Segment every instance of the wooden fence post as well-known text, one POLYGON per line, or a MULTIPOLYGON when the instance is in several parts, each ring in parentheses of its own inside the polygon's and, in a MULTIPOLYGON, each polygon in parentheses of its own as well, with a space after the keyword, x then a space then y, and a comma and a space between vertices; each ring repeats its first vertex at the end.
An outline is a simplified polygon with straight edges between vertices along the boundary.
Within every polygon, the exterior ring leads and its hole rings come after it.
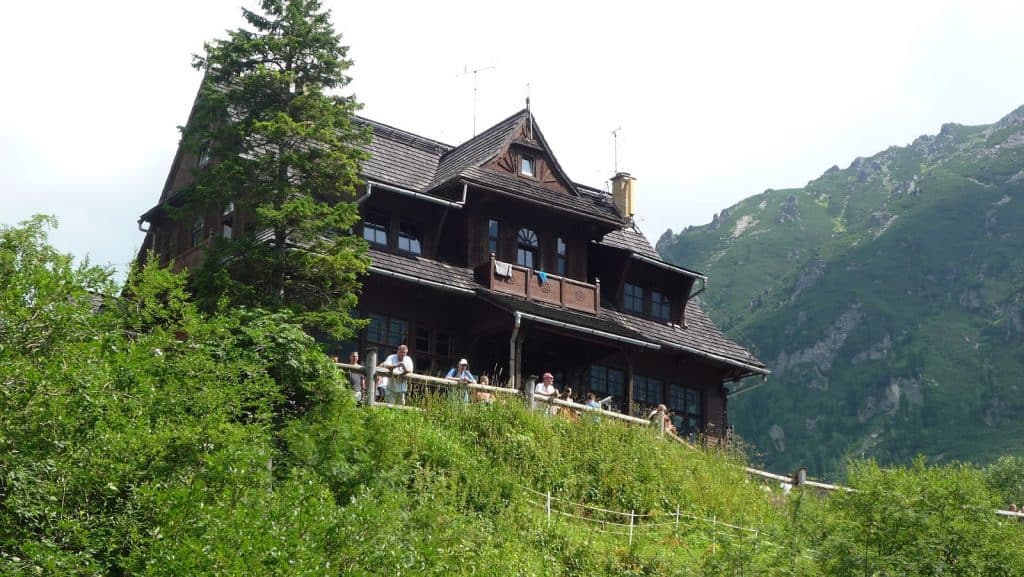
POLYGON ((377 365, 378 355, 377 347, 372 347, 366 350, 366 358, 364 366, 364 380, 366 391, 364 395, 364 404, 371 406, 375 404, 375 397, 377 393, 377 389, 375 381, 375 370, 377 365))
POLYGON ((635 514, 635 510, 631 510, 630 514, 629 535, 629 543, 631 546, 633 539, 634 522, 635 514))
POLYGON ((680 512, 680 508, 678 504, 676 508, 675 519, 675 526, 678 530, 679 524, 680 512))
POLYGON ((550 490, 548 491, 546 497, 547 497, 546 502, 546 512, 547 524, 550 525, 551 521, 551 501, 552 499, 550 490))

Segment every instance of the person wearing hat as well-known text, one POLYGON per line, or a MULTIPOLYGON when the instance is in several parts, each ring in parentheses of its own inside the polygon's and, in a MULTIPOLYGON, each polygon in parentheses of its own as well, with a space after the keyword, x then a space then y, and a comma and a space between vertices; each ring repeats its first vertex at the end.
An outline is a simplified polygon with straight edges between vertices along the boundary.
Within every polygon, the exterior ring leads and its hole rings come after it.
MULTIPOLYGON (((536 384, 535 390, 535 394, 543 395, 552 398, 556 398, 559 393, 558 389, 554 386, 554 376, 549 372, 545 372, 542 377, 542 380, 536 384)), ((557 405, 551 404, 548 410, 549 414, 557 414, 559 409, 557 405)))
MULTIPOLYGON (((463 384, 468 383, 476 383, 477 379, 475 377, 468 369, 468 360, 464 358, 459 360, 458 366, 450 370, 445 378, 460 380, 463 384)), ((463 402, 469 403, 469 396, 468 391, 463 391, 463 402)))

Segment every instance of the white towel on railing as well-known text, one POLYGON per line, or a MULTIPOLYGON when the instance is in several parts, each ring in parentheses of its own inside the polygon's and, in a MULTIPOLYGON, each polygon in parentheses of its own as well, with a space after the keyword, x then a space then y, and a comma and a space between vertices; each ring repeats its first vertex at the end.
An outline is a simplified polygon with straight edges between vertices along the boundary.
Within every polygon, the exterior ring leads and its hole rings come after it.
POLYGON ((495 275, 499 277, 506 278, 511 278, 513 269, 511 264, 509 263, 499 261, 495 261, 495 275))

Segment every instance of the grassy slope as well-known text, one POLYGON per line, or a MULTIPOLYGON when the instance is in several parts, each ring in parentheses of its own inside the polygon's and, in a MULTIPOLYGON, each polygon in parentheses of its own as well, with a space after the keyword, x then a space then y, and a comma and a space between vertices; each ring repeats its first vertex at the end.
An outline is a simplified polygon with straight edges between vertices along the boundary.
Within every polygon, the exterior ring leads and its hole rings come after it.
MULTIPOLYGON (((324 463, 349 462, 348 470, 324 472, 336 480, 332 493, 350 496, 338 534, 346 535, 339 555, 349 561, 342 573, 369 575, 529 575, 716 574, 761 568, 758 574, 771 574, 788 541, 785 519, 759 485, 749 482, 736 460, 695 450, 656 437, 652 431, 584 419, 575 424, 526 411, 517 404, 486 407, 443 403, 426 413, 380 410, 355 410, 345 416, 346 422, 324 428, 325 442, 311 443, 302 458, 315 468, 324 463), (557 499, 646 515, 674 513, 678 505, 684 516, 680 527, 638 528, 631 546, 626 535, 602 534, 598 529, 628 531, 624 528, 557 516, 549 526, 542 505, 545 499, 531 491, 549 491, 557 499), (759 529, 756 546, 750 533, 685 519, 686 514, 759 529)), ((556 508, 582 516, 610 517, 555 501, 556 508)))

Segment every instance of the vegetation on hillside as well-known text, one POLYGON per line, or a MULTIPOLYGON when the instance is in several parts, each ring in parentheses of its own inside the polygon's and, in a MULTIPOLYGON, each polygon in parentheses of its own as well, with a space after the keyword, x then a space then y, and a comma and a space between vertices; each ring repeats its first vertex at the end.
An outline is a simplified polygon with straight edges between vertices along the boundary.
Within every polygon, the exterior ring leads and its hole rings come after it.
POLYGON ((846 170, 834 167, 801 189, 769 190, 722 211, 712 224, 664 236, 658 246, 667 259, 707 272, 713 281, 702 299, 710 314, 729 334, 755 351, 774 371, 768 385, 736 399, 729 414, 740 433, 759 448, 768 467, 783 471, 806 465, 812 473, 840 479, 850 457, 873 457, 884 463, 909 463, 917 453, 939 460, 987 463, 1018 450, 1024 441, 1024 401, 1020 387, 1024 380, 1024 241, 1024 107, 990 126, 945 125, 937 136, 922 136, 906 147, 894 147, 868 158, 857 158, 846 170))
POLYGON ((891 472, 865 462, 850 479, 860 492, 826 499, 797 490, 788 495, 746 479, 739 456, 703 452, 661 439, 654 431, 586 418, 574 422, 530 412, 517 403, 472 406, 442 398, 423 412, 356 407, 341 375, 288 313, 230 307, 207 313, 196 308, 184 290, 185 279, 151 265, 133 272, 122 296, 115 299, 109 271, 75 263, 46 244, 47 218, 0 230, 0 575, 45 575, 724 575, 1018 575, 1024 572, 1024 524, 996 518, 997 491, 1014 491, 1002 472, 923 464, 891 472), (632 537, 629 521, 611 511, 635 513, 632 537))

